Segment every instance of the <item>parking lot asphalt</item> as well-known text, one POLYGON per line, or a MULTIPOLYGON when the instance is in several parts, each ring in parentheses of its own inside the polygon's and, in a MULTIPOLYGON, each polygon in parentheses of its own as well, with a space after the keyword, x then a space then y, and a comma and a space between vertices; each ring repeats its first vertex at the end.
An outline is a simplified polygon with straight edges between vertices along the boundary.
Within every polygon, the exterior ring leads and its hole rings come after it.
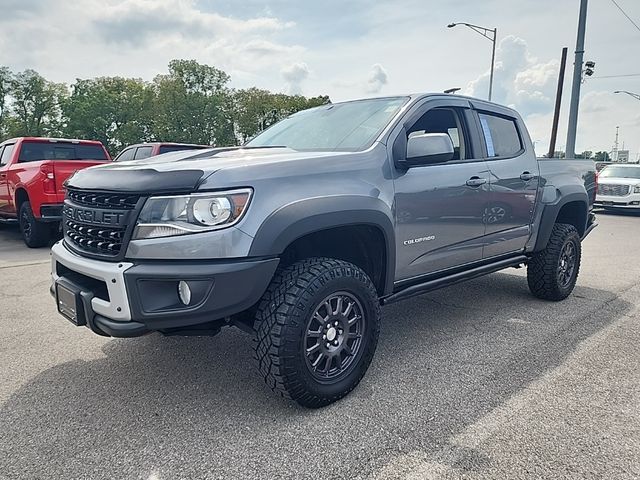
POLYGON ((522 269, 492 275, 385 307, 380 342, 372 366, 360 386, 350 396, 322 410, 306 410, 274 396, 262 382, 253 364, 251 336, 229 328, 214 338, 148 336, 136 339, 107 339, 73 326, 57 314, 49 292, 48 250, 29 250, 20 243, 14 226, 0 227, 0 478, 148 479, 243 478, 340 478, 377 479, 476 478, 640 478, 640 274, 640 216, 599 214, 599 226, 584 243, 582 268, 574 295, 562 303, 541 302, 529 294, 522 269))

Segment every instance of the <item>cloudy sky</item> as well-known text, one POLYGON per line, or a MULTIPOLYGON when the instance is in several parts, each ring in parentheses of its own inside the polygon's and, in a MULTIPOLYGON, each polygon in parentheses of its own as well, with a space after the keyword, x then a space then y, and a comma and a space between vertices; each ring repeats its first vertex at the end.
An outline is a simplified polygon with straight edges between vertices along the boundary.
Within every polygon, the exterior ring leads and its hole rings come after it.
MULTIPOLYGON (((569 46, 566 86, 558 145, 564 148, 571 73, 579 0, 397 0, 393 2, 349 1, 240 0, 0 0, 0 63, 16 71, 31 67, 50 79, 70 83, 79 78, 107 75, 133 76, 149 80, 166 70, 167 62, 174 58, 190 58, 219 67, 231 74, 233 87, 256 86, 272 90, 309 95, 328 94, 335 101, 374 95, 443 90, 460 86, 465 93, 486 97, 491 43, 465 27, 445 28, 452 21, 473 23, 498 28, 499 44, 493 100, 516 107, 525 118, 540 154, 547 149, 561 48, 569 46)), ((597 61, 596 74, 583 85, 577 150, 612 150, 616 126, 620 127, 620 139, 631 151, 632 159, 640 153, 640 101, 625 95, 613 95, 614 90, 640 91, 640 76, 601 78, 617 75, 640 74, 640 33, 609 0, 590 0, 585 59, 597 61)), ((640 0, 615 0, 634 21, 640 25, 640 0)))

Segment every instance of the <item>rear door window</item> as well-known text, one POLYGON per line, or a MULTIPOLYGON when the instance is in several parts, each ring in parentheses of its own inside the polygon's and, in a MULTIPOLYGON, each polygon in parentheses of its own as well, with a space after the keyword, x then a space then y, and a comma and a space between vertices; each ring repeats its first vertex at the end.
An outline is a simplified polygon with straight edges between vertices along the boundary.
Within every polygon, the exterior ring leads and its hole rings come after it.
POLYGON ((0 153, 0 166, 4 166, 4 165, 8 164, 11 159, 14 149, 14 144, 4 145, 4 149, 0 148, 1 152, 0 153))
POLYGON ((135 148, 128 148, 119 154, 115 159, 115 161, 123 161, 132 160, 135 152, 135 148))
POLYGON ((142 159, 150 157, 152 154, 153 147, 151 146, 145 146, 143 147, 138 147, 134 156, 134 159, 142 159))
POLYGON ((517 127, 515 119, 482 113, 479 116, 487 150, 488 157, 512 157, 517 155, 521 152, 523 148, 520 136, 517 127))
POLYGON ((22 163, 48 160, 46 161, 64 160, 68 161, 79 160, 91 160, 106 161, 107 157, 105 151, 101 146, 97 145, 77 144, 58 142, 36 143, 38 142, 24 142, 21 147, 18 161, 22 163))

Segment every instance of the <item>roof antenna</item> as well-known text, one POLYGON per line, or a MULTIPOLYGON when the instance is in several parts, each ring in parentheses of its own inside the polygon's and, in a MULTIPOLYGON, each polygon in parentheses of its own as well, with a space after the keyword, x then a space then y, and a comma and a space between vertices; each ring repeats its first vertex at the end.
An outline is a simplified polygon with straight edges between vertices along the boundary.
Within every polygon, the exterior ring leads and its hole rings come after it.
POLYGON ((452 88, 445 90, 444 93, 449 94, 454 94, 458 91, 462 89, 460 88, 452 88))

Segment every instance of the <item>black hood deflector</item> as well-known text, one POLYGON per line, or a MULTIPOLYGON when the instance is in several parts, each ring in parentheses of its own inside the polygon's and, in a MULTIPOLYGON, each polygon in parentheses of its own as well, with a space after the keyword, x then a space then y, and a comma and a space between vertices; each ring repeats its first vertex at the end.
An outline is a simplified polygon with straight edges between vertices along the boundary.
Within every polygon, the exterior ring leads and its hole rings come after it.
POLYGON ((187 193, 195 190, 204 175, 204 171, 196 170, 158 171, 150 168, 146 169, 139 168, 133 169, 90 168, 78 171, 67 182, 67 187, 76 189, 136 193, 187 193))

